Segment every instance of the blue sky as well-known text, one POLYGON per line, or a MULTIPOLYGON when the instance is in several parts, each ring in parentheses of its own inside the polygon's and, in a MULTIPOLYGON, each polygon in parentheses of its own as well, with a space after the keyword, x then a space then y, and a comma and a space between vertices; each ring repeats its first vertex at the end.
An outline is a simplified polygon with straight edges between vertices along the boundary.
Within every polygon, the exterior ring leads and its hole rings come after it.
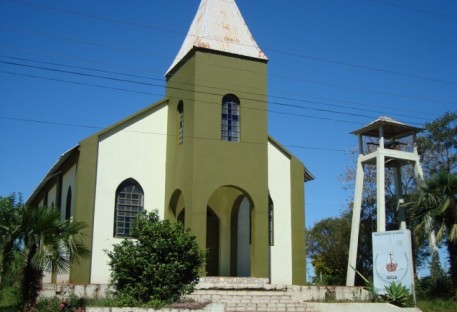
MULTIPOLYGON (((269 133, 299 158, 315 176, 316 180, 306 185, 306 223, 309 227, 322 218, 338 215, 352 196, 352 192, 345 192, 338 178, 353 162, 348 152, 356 148, 357 140, 350 133, 382 115, 386 115, 415 126, 421 126, 448 111, 455 111, 457 107, 457 2, 452 0, 283 0, 237 0, 238 5, 256 41, 269 58, 269 133)), ((27 198, 61 154, 76 145, 80 140, 164 97, 164 75, 178 51, 199 4, 199 0, 131 0, 64 1, 50 0, 0 0, 0 196, 19 191, 27 198), (115 81, 94 76, 102 76, 131 81, 115 81)))

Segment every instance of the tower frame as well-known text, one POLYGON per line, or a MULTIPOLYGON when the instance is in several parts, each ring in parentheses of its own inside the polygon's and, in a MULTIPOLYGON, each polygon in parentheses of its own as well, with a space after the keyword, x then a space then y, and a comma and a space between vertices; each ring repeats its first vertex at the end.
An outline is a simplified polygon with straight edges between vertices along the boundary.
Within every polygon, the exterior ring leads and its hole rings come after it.
POLYGON ((377 223, 376 232, 382 232, 386 231, 385 186, 385 171, 388 166, 394 169, 394 179, 397 204, 399 211, 400 229, 406 229, 406 215, 403 207, 400 206, 402 198, 401 167, 408 165, 413 165, 415 177, 423 180, 423 172, 420 163, 420 159, 415 142, 416 134, 423 129, 410 126, 387 117, 381 117, 368 125, 351 133, 358 136, 359 146, 359 154, 357 162, 352 221, 351 228, 351 233, 346 282, 346 286, 354 286, 359 233, 360 219, 364 184, 365 166, 371 165, 376 167, 376 184, 377 194, 376 198, 377 210, 377 223), (412 136, 413 147, 412 151, 408 151, 405 143, 399 141, 412 136), (364 138, 377 140, 377 142, 369 142, 365 144, 364 138))

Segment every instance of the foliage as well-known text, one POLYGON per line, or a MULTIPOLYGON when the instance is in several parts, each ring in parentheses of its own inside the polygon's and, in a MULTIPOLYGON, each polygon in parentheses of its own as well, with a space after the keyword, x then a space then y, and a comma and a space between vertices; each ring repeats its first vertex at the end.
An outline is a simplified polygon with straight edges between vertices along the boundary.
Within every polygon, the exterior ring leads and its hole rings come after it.
POLYGON ((408 288, 400 283, 398 284, 392 282, 389 286, 385 286, 386 294, 381 296, 384 300, 394 305, 401 307, 405 307, 411 305, 412 301, 412 299, 409 291, 408 288))
POLYGON ((417 307, 423 312, 442 312, 457 311, 457 301, 455 301, 448 299, 433 298, 433 299, 422 300, 418 300, 417 303, 417 307))
POLYGON ((425 132, 423 136, 417 138, 416 144, 417 142, 418 151, 421 156, 421 161, 427 175, 431 175, 439 171, 454 172, 457 167, 457 112, 447 112, 441 117, 430 123, 425 123, 425 132))
POLYGON ((452 299, 454 295, 451 278, 448 274, 443 273, 441 274, 433 274, 430 276, 421 279, 416 282, 416 294, 417 298, 424 300, 431 300, 437 298, 448 299, 452 299))
POLYGON ((345 283, 349 243, 347 239, 350 235, 351 227, 350 215, 346 213, 339 218, 329 218, 322 220, 314 225, 307 233, 307 247, 308 255, 311 259, 316 275, 316 283, 327 285, 344 285, 345 283))
POLYGON ((14 193, 6 197, 0 197, 0 265, 0 289, 13 285, 17 280, 17 278, 21 260, 16 252, 18 243, 11 239, 12 232, 14 231, 13 225, 18 223, 16 212, 23 206, 21 195, 14 193))
POLYGON ((204 262, 204 253, 200 250, 196 240, 189 230, 185 230, 180 223, 173 223, 168 220, 160 220, 156 211, 148 214, 143 212, 138 218, 137 227, 133 234, 134 240, 126 239, 114 246, 113 251, 107 253, 110 259, 111 272, 111 282, 115 289, 119 300, 124 301, 126 305, 133 304, 137 305, 153 302, 172 302, 178 300, 182 295, 192 292, 200 274, 200 270, 204 262))
POLYGON ((33 311, 40 312, 53 312, 57 311, 66 312, 81 312, 85 311, 86 302, 85 299, 78 297, 72 294, 70 297, 62 300, 56 297, 50 298, 43 298, 39 299, 35 306, 34 305, 33 311))
POLYGON ((3 287, 0 291, 0 311, 14 311, 16 312, 19 304, 18 300, 19 296, 18 292, 18 288, 13 286, 9 286, 7 287, 3 287))
POLYGON ((445 241, 449 255, 451 279, 455 288, 457 288, 457 175, 444 171, 440 171, 432 176, 421 184, 418 197, 412 204, 410 209, 414 217, 417 221, 417 225, 415 228, 416 239, 423 240, 431 235, 438 243, 445 241))
POLYGON ((88 254, 88 250, 83 243, 80 231, 86 227, 84 223, 67 220, 61 221, 60 211, 52 208, 42 207, 37 208, 25 206, 17 200, 14 194, 6 198, 0 197, 0 227, 2 239, 0 243, 1 275, 2 279, 8 280, 8 273, 11 268, 18 269, 20 296, 19 300, 24 308, 32 306, 36 301, 40 289, 43 271, 49 271, 55 273, 67 272, 71 263, 88 254))

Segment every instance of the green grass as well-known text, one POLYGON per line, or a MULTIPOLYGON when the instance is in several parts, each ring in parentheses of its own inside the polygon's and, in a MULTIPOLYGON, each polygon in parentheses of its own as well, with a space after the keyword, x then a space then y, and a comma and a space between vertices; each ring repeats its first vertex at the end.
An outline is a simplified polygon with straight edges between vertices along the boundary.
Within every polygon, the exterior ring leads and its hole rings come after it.
POLYGON ((446 312, 457 311, 457 302, 449 299, 434 299, 432 300, 421 300, 417 302, 417 307, 424 312, 446 312))

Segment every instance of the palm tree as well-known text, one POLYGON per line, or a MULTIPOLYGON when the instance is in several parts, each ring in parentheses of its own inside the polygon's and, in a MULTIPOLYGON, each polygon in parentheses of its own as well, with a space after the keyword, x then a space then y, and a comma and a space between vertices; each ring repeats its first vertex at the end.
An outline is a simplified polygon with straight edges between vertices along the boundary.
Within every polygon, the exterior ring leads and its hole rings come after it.
POLYGON ((8 265, 7 261, 12 253, 19 252, 22 254, 21 277, 21 302, 26 306, 33 305, 37 298, 41 287, 41 281, 44 271, 49 271, 55 273, 59 273, 68 272, 71 263, 80 259, 78 258, 87 256, 89 251, 83 244, 81 230, 86 227, 85 223, 68 220, 61 220, 60 211, 52 208, 42 207, 34 208, 32 207, 22 206, 14 210, 15 216, 10 219, 11 224, 0 224, 6 239, 1 242, 1 252, 2 266, 6 268, 8 265))
MULTIPOLYGON (((417 224, 415 228, 416 238, 420 239, 428 235, 432 240, 435 239, 438 243, 444 241, 446 245, 449 255, 451 277, 453 285, 457 288, 457 175, 446 171, 440 171, 423 182, 420 186, 419 195, 413 206, 411 212, 417 224)), ((433 247, 432 253, 436 252, 433 247)), ((431 245, 436 245, 433 241, 431 245)))

